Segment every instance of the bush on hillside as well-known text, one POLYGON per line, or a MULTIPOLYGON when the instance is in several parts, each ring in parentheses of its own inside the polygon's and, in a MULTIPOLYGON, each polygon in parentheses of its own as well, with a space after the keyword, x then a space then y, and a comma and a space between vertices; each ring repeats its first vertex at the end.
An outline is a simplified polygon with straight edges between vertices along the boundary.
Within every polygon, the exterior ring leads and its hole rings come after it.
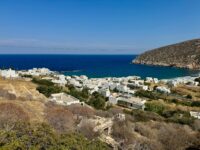
POLYGON ((159 98, 157 94, 150 91, 140 90, 138 91, 136 91, 135 96, 141 97, 145 97, 151 99, 155 99, 153 100, 159 99, 159 98))
POLYGON ((162 115, 162 114, 165 109, 164 103, 163 105, 161 102, 153 101, 151 102, 149 102, 145 103, 145 110, 148 111, 154 112, 160 115, 162 115))
POLYGON ((53 86, 54 84, 54 83, 48 80, 44 79, 33 78, 32 81, 32 82, 37 84, 40 85, 49 86, 53 86))
POLYGON ((50 94, 58 93, 62 92, 62 88, 57 86, 49 86, 41 85, 36 88, 39 92, 43 94, 47 97, 50 97, 52 95, 50 94))
POLYGON ((46 150, 52 150, 57 149, 64 150, 91 150, 95 149, 104 150, 108 150, 109 148, 106 144, 98 140, 93 140, 91 141, 86 138, 80 134, 78 133, 59 134, 52 129, 49 125, 42 123, 35 124, 33 125, 26 123, 19 123, 11 130, 0 130, 0 149, 17 150, 29 149, 46 150))
POLYGON ((192 107, 200 107, 200 101, 193 101, 191 104, 192 107))
POLYGON ((77 98, 81 101, 83 101, 89 105, 90 105, 97 109, 105 109, 106 99, 106 98, 97 92, 95 92, 91 95, 89 94, 88 89, 84 89, 81 91, 76 90, 76 88, 74 86, 70 85, 67 86, 69 90, 68 94, 73 96, 77 98))
POLYGON ((93 94, 88 103, 90 105, 97 109, 105 109, 106 99, 105 97, 104 97, 100 94, 96 92, 94 93, 93 94))
POLYGON ((33 78, 33 76, 32 75, 24 74, 22 75, 21 76, 21 77, 28 78, 33 78))

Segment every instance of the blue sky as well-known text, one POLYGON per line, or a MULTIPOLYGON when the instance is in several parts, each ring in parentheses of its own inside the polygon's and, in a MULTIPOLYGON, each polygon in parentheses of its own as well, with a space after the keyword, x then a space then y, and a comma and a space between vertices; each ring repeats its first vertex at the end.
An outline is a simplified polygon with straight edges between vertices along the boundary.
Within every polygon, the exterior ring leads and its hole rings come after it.
POLYGON ((83 54, 137 54, 153 48, 200 37, 200 0, 0 0, 0 53, 50 53, 83 54))

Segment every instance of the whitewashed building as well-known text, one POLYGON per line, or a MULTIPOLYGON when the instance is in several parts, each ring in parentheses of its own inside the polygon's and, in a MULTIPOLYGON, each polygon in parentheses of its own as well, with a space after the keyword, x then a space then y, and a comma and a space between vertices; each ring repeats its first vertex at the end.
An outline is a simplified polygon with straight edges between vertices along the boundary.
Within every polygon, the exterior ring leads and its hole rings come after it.
POLYGON ((0 75, 5 78, 18 78, 19 76, 19 75, 15 70, 9 69, 7 70, 0 70, 0 75))
POLYGON ((49 100, 58 104, 62 105, 66 105, 66 106, 74 104, 79 104, 80 102, 78 99, 72 96, 65 93, 55 93, 57 94, 52 94, 49 100))
POLYGON ((190 115, 195 118, 200 119, 200 112, 190 111, 190 115))
POLYGON ((156 90, 159 92, 169 94, 171 93, 170 89, 163 86, 160 86, 156 87, 156 90))
POLYGON ((131 98, 123 97, 118 97, 117 100, 118 105, 129 108, 134 109, 144 109, 145 107, 145 103, 147 101, 138 97, 129 97, 131 98))
POLYGON ((109 89, 99 89, 99 91, 98 92, 105 97, 109 97, 110 95, 111 94, 109 89))
POLYGON ((65 86, 67 84, 67 80, 66 80, 64 75, 56 75, 56 77, 57 79, 52 80, 53 83, 58 84, 61 86, 65 86))

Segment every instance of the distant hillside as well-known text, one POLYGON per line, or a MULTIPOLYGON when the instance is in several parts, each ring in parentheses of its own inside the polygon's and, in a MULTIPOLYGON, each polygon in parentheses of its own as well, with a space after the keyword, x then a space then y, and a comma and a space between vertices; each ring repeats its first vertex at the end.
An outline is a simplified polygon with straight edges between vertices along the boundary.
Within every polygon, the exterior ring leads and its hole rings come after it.
POLYGON ((138 64, 158 65, 165 66, 172 66, 184 68, 196 69, 200 69, 200 39, 193 39, 195 40, 191 40, 175 44, 166 46, 148 51, 140 55, 134 60, 133 59, 133 63, 138 64))

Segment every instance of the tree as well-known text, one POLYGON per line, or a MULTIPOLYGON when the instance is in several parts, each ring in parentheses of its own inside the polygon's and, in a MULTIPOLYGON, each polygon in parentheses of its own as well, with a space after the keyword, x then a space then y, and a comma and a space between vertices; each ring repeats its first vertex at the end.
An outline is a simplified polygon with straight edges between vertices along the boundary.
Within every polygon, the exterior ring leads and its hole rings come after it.
POLYGON ((62 92, 62 88, 57 86, 50 86, 40 85, 42 86, 38 86, 37 89, 40 93, 44 94, 46 97, 50 97, 52 95, 50 94, 58 93, 62 92))
POLYGON ((34 78, 33 77, 32 82, 35 83, 39 85, 52 86, 54 85, 54 83, 50 81, 45 79, 34 78))
POLYGON ((145 103, 145 109, 146 111, 150 111, 160 114, 158 115, 162 115, 162 114, 165 109, 165 107, 162 103, 155 101, 151 101, 153 102, 149 102, 145 103))
POLYGON ((104 109, 105 108, 105 104, 106 100, 105 97, 104 97, 98 93, 97 92, 93 93, 93 94, 90 100, 89 99, 89 104, 96 108, 97 109, 104 109))

